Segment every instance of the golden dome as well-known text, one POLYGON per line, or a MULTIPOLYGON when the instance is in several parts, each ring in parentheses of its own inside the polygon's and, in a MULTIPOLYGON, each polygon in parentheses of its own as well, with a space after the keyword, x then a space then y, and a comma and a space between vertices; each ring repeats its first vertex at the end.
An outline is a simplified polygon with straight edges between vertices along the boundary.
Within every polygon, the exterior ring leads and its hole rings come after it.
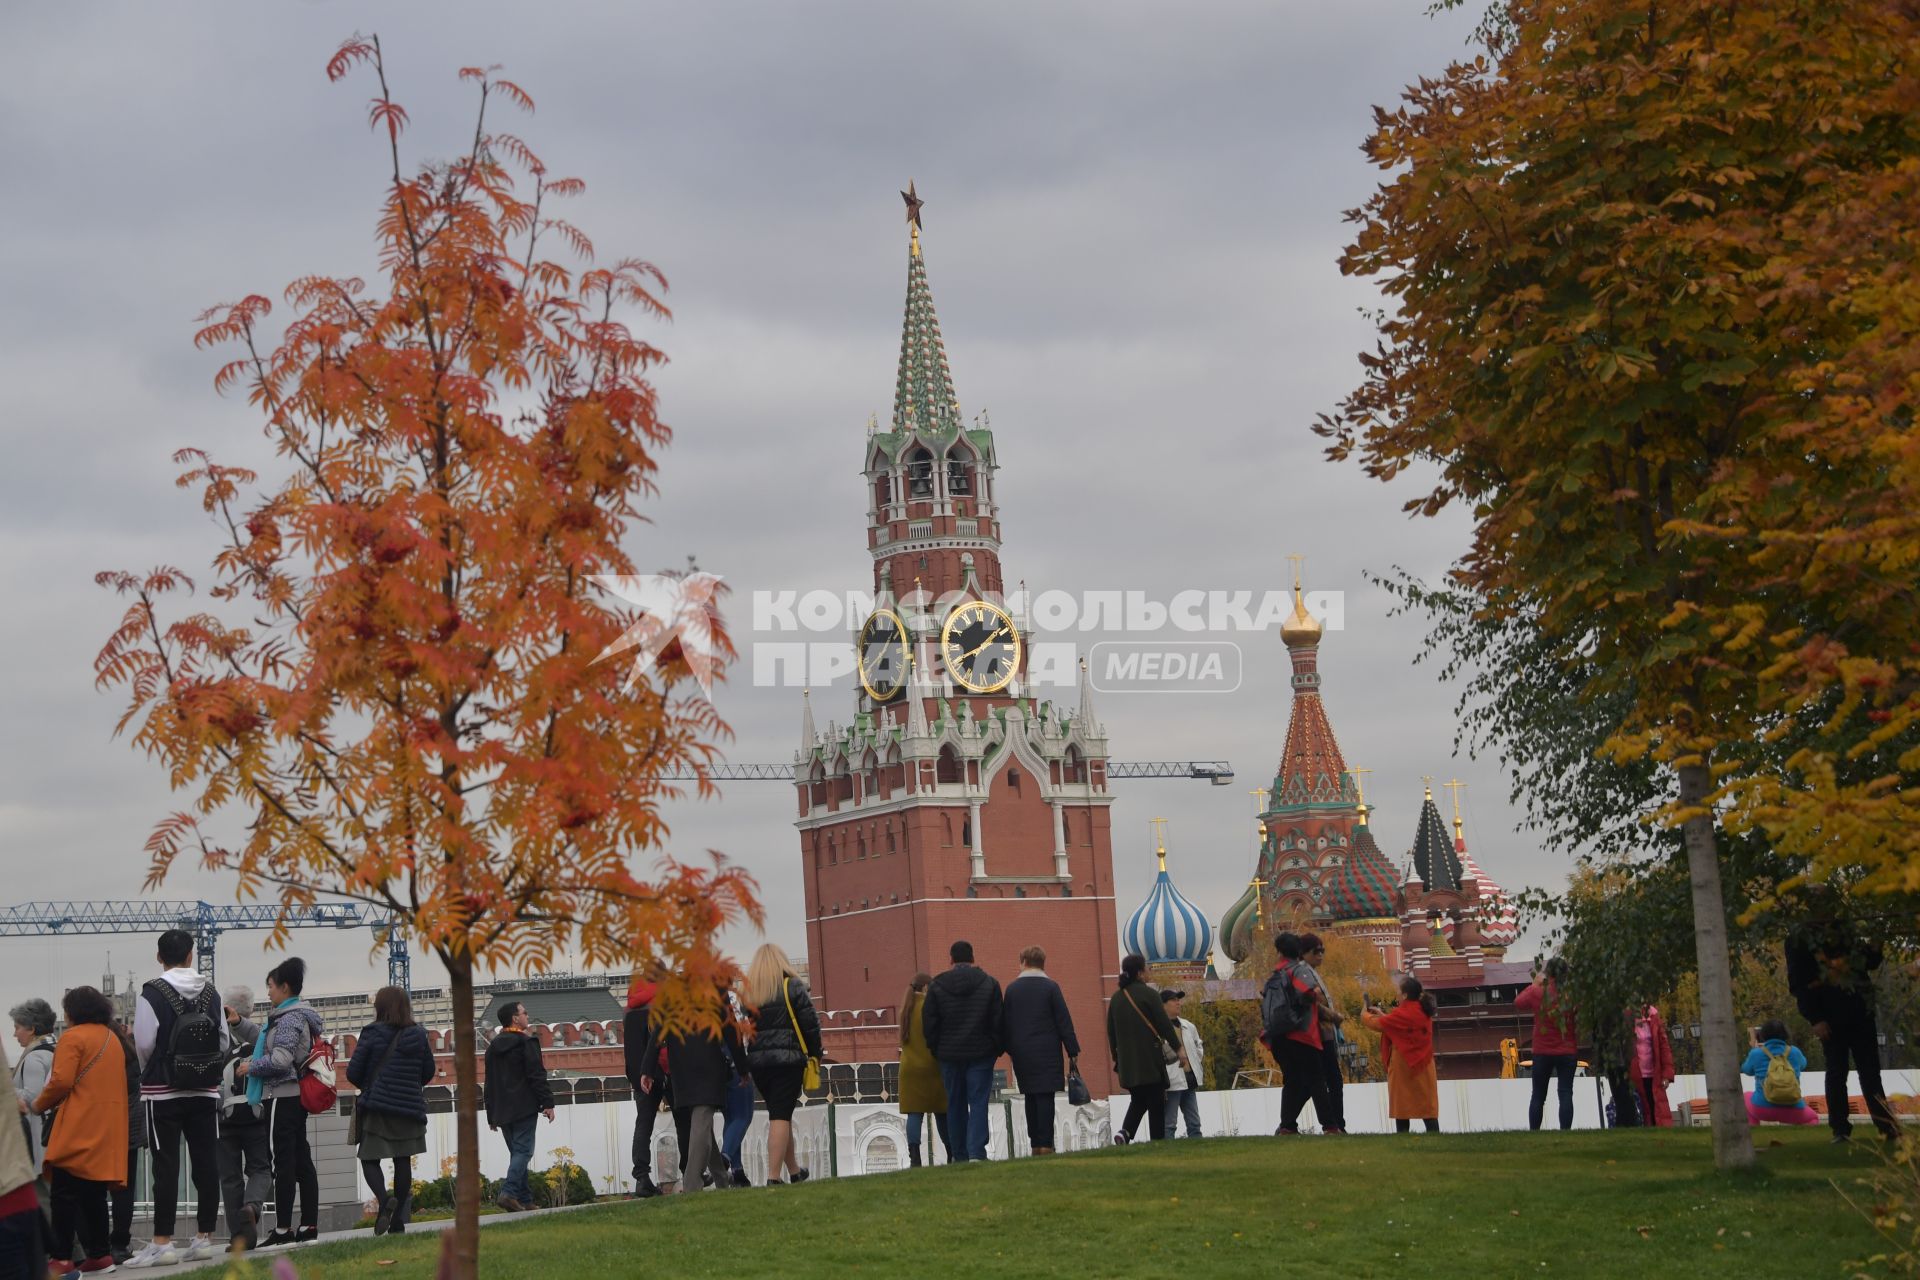
POLYGON ((1281 638, 1287 647, 1317 646, 1323 635, 1323 625, 1309 613, 1305 606, 1300 584, 1297 580, 1294 585, 1294 609, 1281 626, 1281 638))

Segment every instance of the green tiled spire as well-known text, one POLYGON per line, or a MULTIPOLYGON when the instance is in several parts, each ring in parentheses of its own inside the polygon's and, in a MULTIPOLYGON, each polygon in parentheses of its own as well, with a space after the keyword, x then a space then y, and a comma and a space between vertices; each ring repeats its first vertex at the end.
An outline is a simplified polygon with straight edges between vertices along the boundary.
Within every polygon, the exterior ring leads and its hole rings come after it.
POLYGON ((894 432, 917 433, 924 438, 950 439, 962 429, 961 415, 920 249, 917 224, 910 238, 909 276, 892 422, 894 432))

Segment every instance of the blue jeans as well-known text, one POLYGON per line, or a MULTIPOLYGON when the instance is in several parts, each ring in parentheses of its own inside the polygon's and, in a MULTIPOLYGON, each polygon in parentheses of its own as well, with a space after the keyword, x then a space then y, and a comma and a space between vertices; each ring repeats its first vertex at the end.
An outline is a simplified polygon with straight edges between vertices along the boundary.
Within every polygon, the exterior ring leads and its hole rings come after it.
POLYGON ((528 1205, 533 1205, 533 1196, 528 1185, 528 1171, 534 1150, 536 1133, 539 1117, 537 1113, 522 1120, 503 1125, 501 1130, 506 1140, 509 1153, 508 1170, 500 1193, 528 1205))
POLYGON ((1570 1130, 1573 1124, 1574 1110, 1573 1090, 1577 1059, 1577 1055, 1536 1054, 1532 1066, 1532 1087, 1529 1108, 1529 1129, 1539 1130, 1543 1123, 1545 1103, 1550 1084, 1558 1080, 1559 1129, 1570 1130))
POLYGON ((948 1139, 952 1161, 986 1160, 989 1130, 988 1106, 992 1088, 995 1059, 990 1057, 959 1063, 942 1061, 940 1067, 949 1102, 948 1113, 948 1139))
POLYGON ((1168 1138, 1177 1137, 1177 1120, 1184 1116, 1188 1138, 1198 1138, 1202 1136, 1197 1091, 1191 1088, 1178 1091, 1169 1091, 1165 1105, 1165 1131, 1168 1138))
MULTIPOLYGON (((906 1127, 907 1139, 910 1150, 916 1152, 921 1148, 925 1117, 918 1112, 906 1116, 906 1127)), ((932 1115, 942 1149, 948 1151, 951 1160, 951 1149, 949 1141, 949 1118, 946 1112, 932 1113, 932 1115)), ((928 1163, 931 1163, 932 1152, 928 1151, 928 1163)))
POLYGON ((745 1137, 753 1119, 754 1107, 754 1088, 750 1078, 738 1078, 730 1084, 726 1102, 722 1142, 723 1155, 730 1167, 737 1172, 742 1170, 742 1150, 745 1137))

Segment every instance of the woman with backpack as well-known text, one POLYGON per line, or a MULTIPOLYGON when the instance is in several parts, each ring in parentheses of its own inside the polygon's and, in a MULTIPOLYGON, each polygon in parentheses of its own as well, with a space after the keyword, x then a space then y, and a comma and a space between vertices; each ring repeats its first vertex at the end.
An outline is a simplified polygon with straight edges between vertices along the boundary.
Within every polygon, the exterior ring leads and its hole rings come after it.
POLYGON ((375 1020, 362 1029, 345 1074, 359 1092, 354 1111, 359 1135, 358 1154, 365 1179, 379 1206, 373 1230, 375 1235, 403 1232, 410 1213, 412 1157, 426 1152, 427 1109, 423 1089, 433 1079, 436 1069, 432 1049, 425 1032, 414 1021, 407 992, 397 985, 380 988, 373 1000, 375 1020), (391 1160, 394 1174, 391 1193, 383 1177, 382 1160, 391 1160))
POLYGON ((1750 1051, 1741 1068, 1741 1073, 1755 1078, 1755 1088, 1747 1100, 1747 1111, 1751 1125, 1766 1122, 1799 1125, 1819 1124, 1820 1117, 1806 1102, 1801 1089, 1800 1076, 1808 1064, 1800 1048, 1790 1045, 1785 1024, 1778 1019, 1765 1022, 1753 1033, 1750 1051))
POLYGON ((109 1191, 127 1180, 128 1099, 123 1044, 110 1025, 113 1015, 111 1002, 94 987, 84 986, 68 990, 62 1002, 69 1028, 58 1042, 51 1074, 29 1110, 42 1114, 59 1107, 46 1147, 44 1163, 52 1190, 52 1264, 64 1274, 91 1274, 116 1270, 109 1243, 109 1191), (76 1267, 72 1263, 76 1234, 86 1259, 76 1267))
MULTIPOLYGON (((14 1037, 22 1051, 12 1070, 13 1088, 19 1099, 30 1107, 50 1076, 56 1047, 53 1035, 57 1018, 51 1006, 45 999, 33 998, 11 1008, 10 1013, 14 1037)), ((30 1144, 32 1165, 37 1175, 41 1167, 46 1141, 45 1125, 35 1122, 25 1125, 30 1144)))
POLYGON ((1634 1046, 1629 1065, 1629 1072, 1643 1124, 1650 1127, 1673 1127, 1674 1120, 1666 1091, 1676 1077, 1671 1046, 1666 1025, 1656 1005, 1648 1004, 1633 1015, 1634 1046))
POLYGON ((927 1042, 924 1027, 924 1005, 931 976, 924 971, 915 974, 902 1001, 900 1018, 899 1109, 905 1115, 910 1167, 923 1165, 922 1144, 926 1116, 931 1115, 943 1151, 948 1143, 948 1099, 938 1064, 927 1042))
POLYGON ((1428 1133, 1439 1131, 1436 1064, 1433 1054, 1433 1025, 1436 1009, 1433 997, 1425 993, 1421 983, 1410 974, 1399 979, 1400 1000, 1390 1013, 1369 1003, 1362 1015, 1363 1024, 1381 1034, 1381 1055, 1387 1075, 1389 1116, 1395 1121, 1396 1133, 1408 1133, 1417 1118, 1428 1133))
POLYGON ((1165 1107, 1169 1079, 1168 1066, 1178 1063, 1185 1072, 1189 1067, 1183 1045, 1157 991, 1144 980, 1146 960, 1136 952, 1123 958, 1118 990, 1108 1004, 1107 1030, 1110 1052, 1119 1079, 1131 1097, 1122 1126, 1114 1135, 1115 1144, 1130 1144, 1144 1115, 1152 1141, 1167 1137, 1165 1107))
POLYGON ((1315 986, 1303 972, 1301 939, 1290 931, 1283 931, 1273 939, 1278 960, 1263 989, 1261 1000, 1264 1041, 1283 1073, 1281 1120, 1275 1136, 1298 1135, 1298 1119, 1305 1106, 1321 1092, 1325 1050, 1320 1032, 1319 1005, 1315 986))
POLYGON ((265 1120, 271 1133, 276 1187, 275 1228, 261 1243, 263 1247, 310 1242, 318 1238, 319 1186, 307 1132, 308 1113, 301 1099, 301 1081, 317 1040, 324 1036, 324 1022, 311 1005, 301 999, 305 972, 304 961, 296 957, 284 961, 265 976, 271 1010, 250 1058, 235 1064, 235 1075, 246 1077, 248 1102, 252 1105, 266 1104, 265 1120), (296 1193, 299 1199, 299 1228, 293 1229, 296 1193))

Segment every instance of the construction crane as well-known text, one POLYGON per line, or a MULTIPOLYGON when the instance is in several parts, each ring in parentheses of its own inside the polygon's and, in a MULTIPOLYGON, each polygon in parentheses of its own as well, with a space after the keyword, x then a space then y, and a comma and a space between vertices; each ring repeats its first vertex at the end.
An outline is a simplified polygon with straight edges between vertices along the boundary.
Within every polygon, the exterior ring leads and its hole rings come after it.
MULTIPOLYGON (((1233 768, 1225 761, 1157 761, 1153 762, 1109 762, 1105 768, 1108 779, 1155 779, 1176 778, 1205 780, 1216 786, 1229 785, 1235 777, 1233 768)), ((791 764, 767 763, 722 763, 709 766, 706 774, 715 781, 767 781, 794 782, 794 770, 791 764)), ((691 781, 697 776, 692 769, 681 769, 661 775, 670 780, 691 781)))
POLYGON ((213 905, 200 900, 98 900, 90 901, 28 902, 0 909, 0 937, 142 933, 155 935, 170 929, 181 929, 194 934, 197 970, 213 984, 218 935, 229 930, 271 930, 283 924, 289 928, 372 928, 388 949, 388 983, 410 990, 410 955, 405 937, 388 912, 368 905, 343 902, 319 902, 307 907, 286 907, 276 904, 213 905))

